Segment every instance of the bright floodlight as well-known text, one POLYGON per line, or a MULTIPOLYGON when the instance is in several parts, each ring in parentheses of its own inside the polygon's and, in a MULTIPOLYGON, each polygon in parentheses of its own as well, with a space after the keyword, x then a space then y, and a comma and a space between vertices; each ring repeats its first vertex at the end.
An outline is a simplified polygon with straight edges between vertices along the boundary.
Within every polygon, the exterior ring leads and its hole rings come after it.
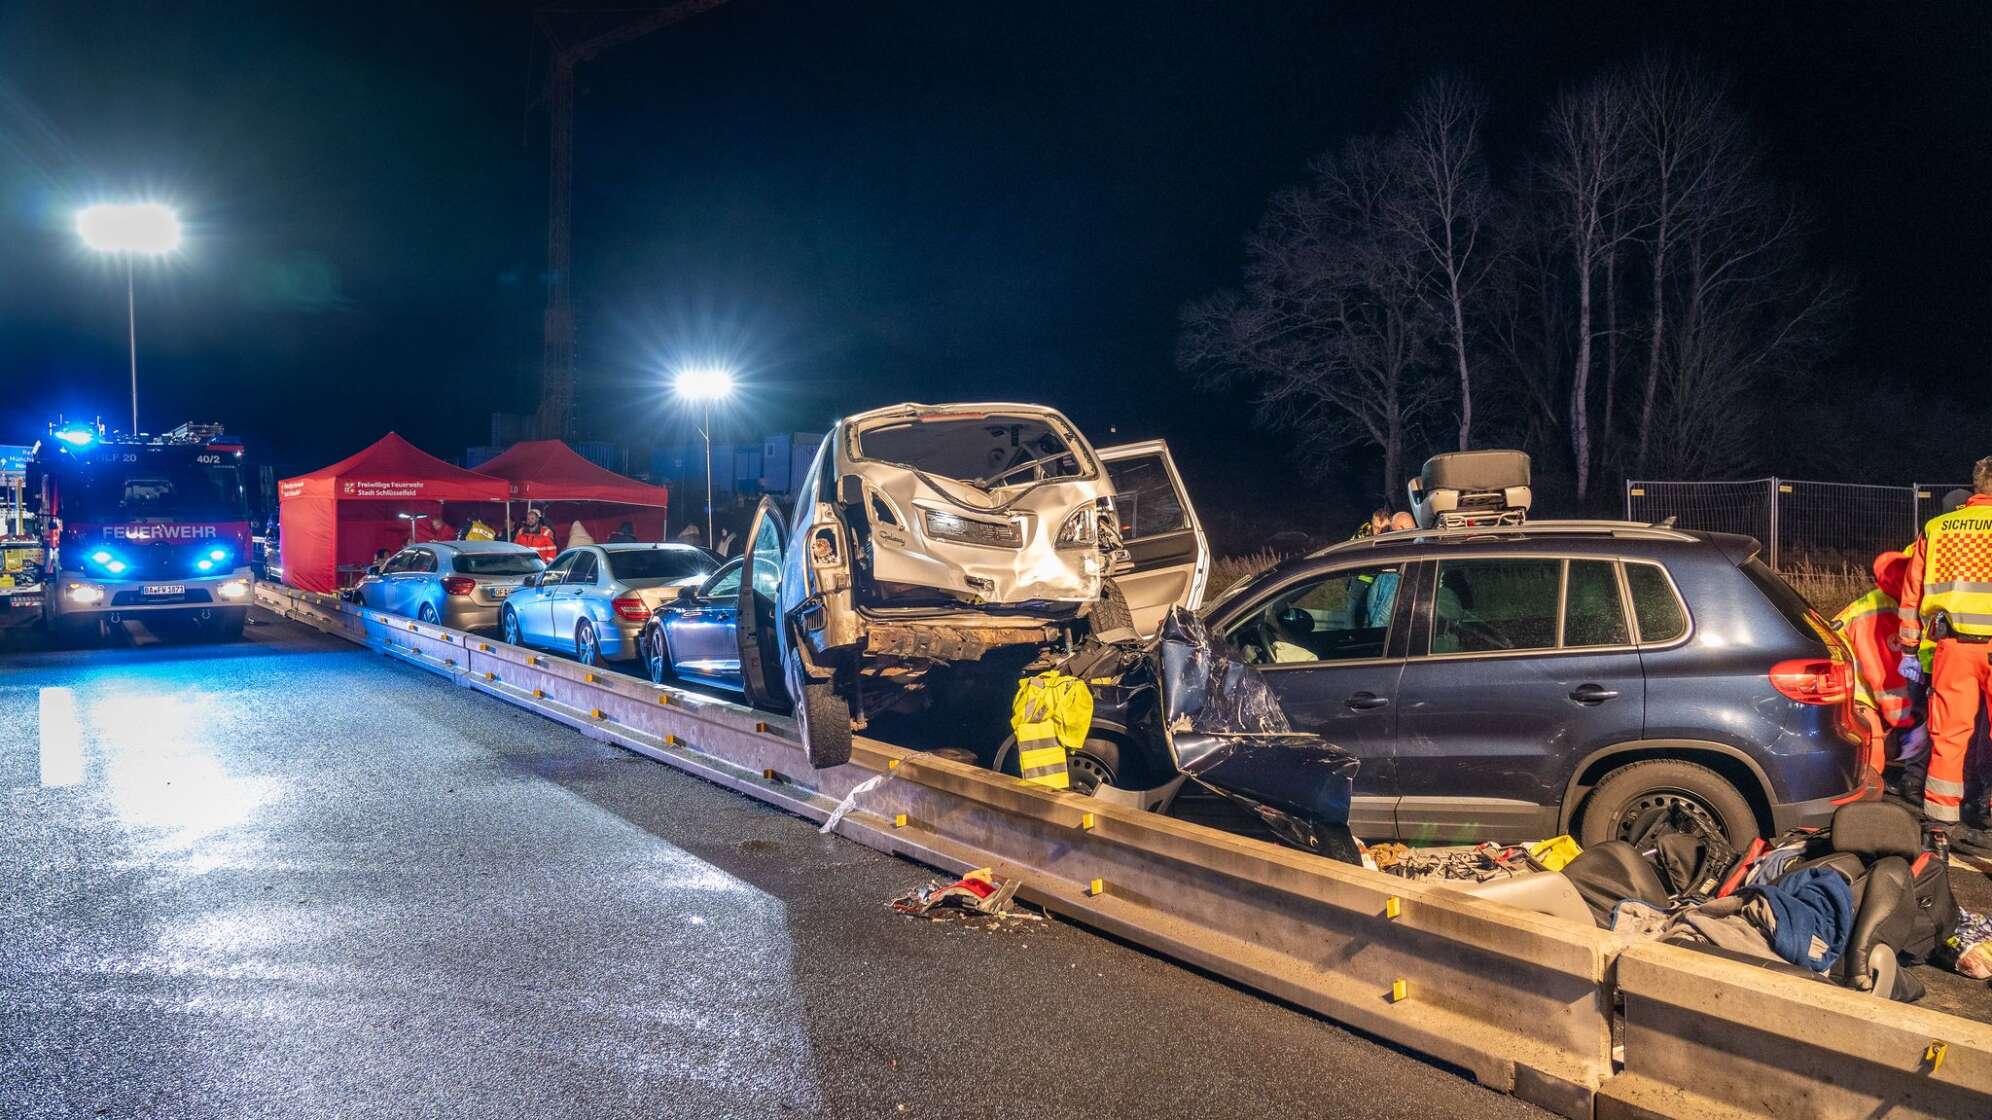
POLYGON ((709 401, 727 397, 733 389, 733 378, 728 370, 714 367, 694 367, 678 371, 673 386, 676 395, 689 400, 709 401))
POLYGON ((93 205, 78 212, 76 221, 79 234, 89 247, 97 251, 154 254, 170 252, 178 248, 181 242, 181 228, 177 217, 169 207, 155 203, 93 205))

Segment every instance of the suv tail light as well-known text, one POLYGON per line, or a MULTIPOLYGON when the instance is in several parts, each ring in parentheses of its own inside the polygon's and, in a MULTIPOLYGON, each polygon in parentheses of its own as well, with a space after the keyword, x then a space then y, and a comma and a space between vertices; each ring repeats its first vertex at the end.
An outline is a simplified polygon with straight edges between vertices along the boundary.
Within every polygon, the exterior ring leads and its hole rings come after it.
POLYGON ((1779 662, 1770 669, 1769 678, 1774 687, 1783 695, 1797 702, 1822 706, 1845 704, 1852 696, 1851 664, 1843 660, 1820 658, 1816 659, 1795 659, 1779 662))
POLYGON ((624 620, 640 622, 649 618, 649 610, 640 598, 633 596, 623 596, 613 600, 612 605, 617 615, 624 620))
POLYGON ((442 579, 442 585, 446 594, 455 597, 465 597, 471 595, 477 586, 474 578, 463 576, 450 576, 442 579))

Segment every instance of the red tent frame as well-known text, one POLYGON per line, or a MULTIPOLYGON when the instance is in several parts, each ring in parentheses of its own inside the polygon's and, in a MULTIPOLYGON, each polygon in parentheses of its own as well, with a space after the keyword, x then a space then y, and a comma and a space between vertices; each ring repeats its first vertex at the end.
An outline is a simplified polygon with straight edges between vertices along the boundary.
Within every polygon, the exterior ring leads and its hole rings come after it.
POLYGON ((509 493, 506 481, 460 468, 420 450, 392 431, 354 455, 313 472, 280 481, 279 488, 282 562, 285 582, 302 589, 330 593, 356 581, 379 549, 395 550, 409 542, 412 524, 401 515, 443 515, 445 503, 503 502, 509 493))

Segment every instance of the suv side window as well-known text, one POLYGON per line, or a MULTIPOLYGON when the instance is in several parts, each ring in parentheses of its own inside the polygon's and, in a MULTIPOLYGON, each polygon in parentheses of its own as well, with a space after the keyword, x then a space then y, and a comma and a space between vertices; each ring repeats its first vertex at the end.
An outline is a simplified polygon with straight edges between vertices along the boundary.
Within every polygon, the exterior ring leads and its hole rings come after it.
POLYGON ((1187 513, 1160 453, 1106 463, 1106 469, 1115 492, 1114 501, 1122 540, 1131 541, 1187 530, 1190 526, 1187 513))
POLYGON ((1670 581, 1660 565, 1646 562, 1627 561, 1624 568, 1641 644, 1667 643, 1679 638, 1688 631, 1688 618, 1670 581))
POLYGON ((1549 557, 1440 560, 1433 604, 1433 626, 1430 649, 1433 654, 1499 652, 1556 648, 1558 643, 1558 613, 1563 561, 1549 557))
POLYGON ((1337 571, 1283 589, 1240 618, 1224 636, 1252 664, 1286 664, 1330 662, 1384 657, 1388 645, 1389 631, 1401 582, 1401 567, 1393 565, 1337 571))
POLYGON ((1630 635, 1613 561, 1574 559, 1569 561, 1565 596, 1564 647, 1621 646, 1630 644, 1630 635))

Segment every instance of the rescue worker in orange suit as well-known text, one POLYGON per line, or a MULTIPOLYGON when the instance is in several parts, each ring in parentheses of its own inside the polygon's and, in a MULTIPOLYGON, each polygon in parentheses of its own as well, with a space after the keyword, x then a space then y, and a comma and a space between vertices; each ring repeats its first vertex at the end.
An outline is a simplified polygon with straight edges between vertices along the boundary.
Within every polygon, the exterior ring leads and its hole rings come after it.
POLYGON ((529 508, 524 521, 516 531, 513 538, 514 543, 534 549, 544 562, 551 562, 558 552, 552 530, 544 520, 539 509, 529 508))
POLYGON ((1900 739, 1921 721, 1912 681, 1902 674, 1898 648, 1899 602, 1909 557, 1904 551, 1891 550, 1877 555, 1872 566, 1876 586, 1843 608, 1833 619, 1835 627, 1852 649, 1857 674, 1856 699, 1868 732, 1867 750, 1861 764, 1864 782, 1878 786, 1887 757, 1887 741, 1892 732, 1900 739))
POLYGON ((1905 577, 1899 604, 1900 626, 1897 637, 1901 671, 1907 676, 1914 671, 1917 645, 1927 637, 1935 643, 1928 683, 1930 761, 1920 799, 1925 820, 1950 831, 1952 845, 1970 854, 1992 856, 1992 832, 1961 824, 1967 755, 1981 708, 1992 702, 1992 456, 1975 463, 1972 495, 1962 507, 1932 519, 1916 543, 1905 577))

